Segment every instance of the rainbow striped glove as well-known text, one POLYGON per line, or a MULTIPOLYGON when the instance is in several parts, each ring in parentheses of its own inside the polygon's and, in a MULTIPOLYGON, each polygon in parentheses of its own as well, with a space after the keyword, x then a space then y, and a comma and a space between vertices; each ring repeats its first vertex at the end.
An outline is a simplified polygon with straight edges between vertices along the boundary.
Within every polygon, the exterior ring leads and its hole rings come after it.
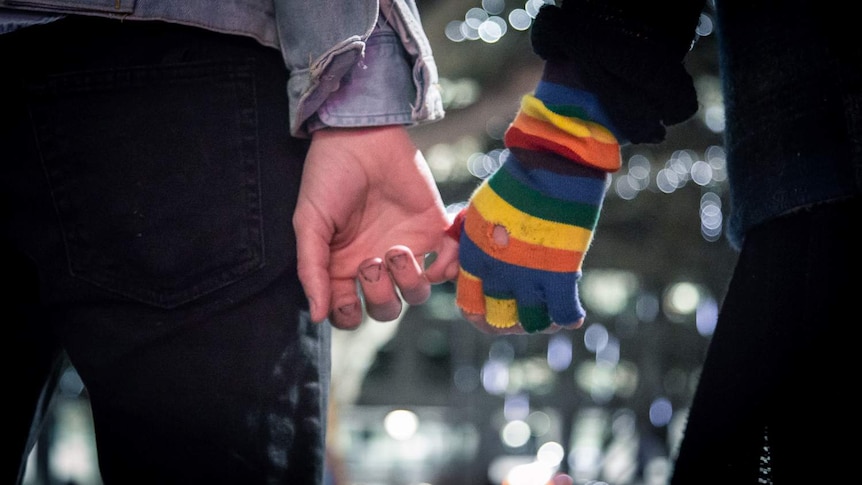
POLYGON ((619 145, 598 102, 588 93, 559 85, 541 82, 534 95, 524 95, 520 110, 503 139, 509 152, 501 168, 476 189, 460 219, 459 252, 460 271, 457 281, 456 303, 464 313, 483 315, 492 327, 507 328, 520 324, 529 333, 542 331, 553 323, 567 327, 579 323, 585 315, 577 290, 584 256, 590 244, 610 178, 609 173, 620 167, 619 145))

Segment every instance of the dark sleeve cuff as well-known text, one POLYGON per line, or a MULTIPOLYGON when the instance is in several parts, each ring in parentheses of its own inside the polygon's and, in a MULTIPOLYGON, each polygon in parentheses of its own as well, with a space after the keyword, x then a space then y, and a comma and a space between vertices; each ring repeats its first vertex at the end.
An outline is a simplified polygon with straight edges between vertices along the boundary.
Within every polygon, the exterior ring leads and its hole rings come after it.
POLYGON ((541 8, 531 31, 533 50, 546 61, 543 80, 571 86, 594 93, 605 107, 615 125, 631 143, 658 143, 666 136, 665 127, 684 121, 697 112, 698 104, 692 79, 685 69, 683 61, 695 38, 695 30, 703 4, 699 1, 669 1, 668 7, 638 0, 622 0, 603 2, 588 0, 567 0, 562 7, 547 5, 541 8))

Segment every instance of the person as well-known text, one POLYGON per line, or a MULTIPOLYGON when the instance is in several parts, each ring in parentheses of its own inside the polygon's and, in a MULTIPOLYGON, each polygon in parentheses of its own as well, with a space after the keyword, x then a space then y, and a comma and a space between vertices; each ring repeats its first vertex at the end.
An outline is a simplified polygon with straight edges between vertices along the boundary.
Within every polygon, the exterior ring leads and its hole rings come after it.
MULTIPOLYGON (((858 414, 845 404, 852 379, 852 339, 845 337, 845 323, 855 309, 853 276, 860 265, 860 235, 849 229, 862 213, 859 200, 862 159, 862 51, 846 37, 850 20, 837 9, 807 0, 744 2, 715 0, 720 69, 726 112, 725 140, 731 205, 727 237, 738 255, 688 415, 685 431, 674 461, 670 484, 843 483, 852 478, 853 448, 845 445, 859 426, 858 414)), ((656 143, 664 140, 666 127, 689 119, 697 110, 696 92, 683 64, 696 38, 695 31, 705 1, 671 0, 660 5, 629 0, 564 0, 560 6, 543 6, 530 32, 535 52, 546 60, 542 78, 533 94, 526 96, 504 139, 510 154, 499 171, 476 189, 466 209, 447 232, 460 242, 456 301, 467 319, 482 331, 498 334, 548 332, 581 327, 586 316, 576 292, 581 266, 595 229, 608 175, 620 167, 614 144, 656 143)), ((392 302, 396 285, 383 278, 392 302)))
MULTIPOLYGON (((321 484, 323 480, 331 327, 353 329, 362 322, 363 302, 355 281, 360 265, 369 280, 384 260, 411 262, 441 250, 449 221, 424 159, 406 129, 444 116, 434 60, 413 0, 306 2, 302 1, 192 2, 0 1, 0 117, 2 258, 7 285, 2 300, 9 332, 4 340, 10 360, 5 401, 11 429, 2 474, 4 483, 20 483, 66 357, 83 380, 92 409, 100 473, 103 483, 321 484)), ((385 275, 403 287, 405 302, 417 304, 427 297, 429 282, 422 266, 388 264, 385 275)), ((396 305, 376 306, 372 298, 368 312, 389 319, 396 305)))
MULTIPOLYGON (((859 426, 859 413, 846 404, 853 379, 852 344, 845 331, 855 309, 853 280, 860 265, 860 235, 851 229, 860 218, 862 149, 862 50, 845 35, 851 25, 841 9, 807 0, 738 2, 715 0, 714 5, 726 123, 725 138, 730 204, 727 240, 739 253, 705 358, 673 469, 671 484, 844 483, 854 475, 852 447, 845 445, 859 426)), ((685 67, 685 57, 697 39, 696 27, 707 3, 702 0, 669 0, 659 4, 634 0, 566 0, 541 7, 530 32, 533 50, 545 61, 541 81, 524 100, 504 139, 510 154, 497 172, 479 186, 449 232, 460 243, 456 301, 467 319, 484 331, 494 333, 531 333, 581 327, 586 315, 576 292, 583 258, 591 242, 605 192, 601 183, 620 166, 618 145, 663 142, 667 127, 690 118, 698 108, 696 91, 685 67)))

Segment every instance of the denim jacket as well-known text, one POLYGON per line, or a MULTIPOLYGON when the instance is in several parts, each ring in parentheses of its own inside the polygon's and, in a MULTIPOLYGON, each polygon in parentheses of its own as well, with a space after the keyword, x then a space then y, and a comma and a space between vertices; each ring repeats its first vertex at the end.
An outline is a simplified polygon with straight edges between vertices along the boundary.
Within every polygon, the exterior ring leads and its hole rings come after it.
POLYGON ((416 124, 440 119, 444 114, 439 90, 437 70, 428 40, 422 28, 415 0, 317 0, 222 0, 218 2, 196 0, 0 0, 0 21, 5 14, 25 15, 29 24, 41 23, 61 14, 93 15, 130 20, 158 20, 200 27, 214 31, 252 37, 263 45, 280 50, 290 74, 287 89, 291 110, 290 129, 295 136, 308 137, 310 120, 317 125, 366 126, 388 124, 416 124), (404 65, 405 53, 410 65, 404 65))

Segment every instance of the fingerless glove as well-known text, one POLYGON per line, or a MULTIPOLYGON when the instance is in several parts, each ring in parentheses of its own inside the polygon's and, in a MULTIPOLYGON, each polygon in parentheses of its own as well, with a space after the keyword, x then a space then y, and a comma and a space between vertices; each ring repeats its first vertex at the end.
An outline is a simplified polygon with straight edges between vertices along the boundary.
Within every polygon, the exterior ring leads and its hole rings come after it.
POLYGON ((575 324, 586 315, 577 291, 584 256, 591 242, 610 177, 609 173, 620 167, 619 143, 610 128, 609 120, 594 96, 584 91, 542 82, 534 94, 524 96, 519 112, 505 134, 504 141, 508 151, 501 168, 475 190, 463 214, 459 248, 460 272, 457 282, 456 302, 465 313, 485 315, 486 321, 494 327, 505 328, 520 324, 528 332, 537 332, 549 327, 552 322, 562 325, 575 324))

